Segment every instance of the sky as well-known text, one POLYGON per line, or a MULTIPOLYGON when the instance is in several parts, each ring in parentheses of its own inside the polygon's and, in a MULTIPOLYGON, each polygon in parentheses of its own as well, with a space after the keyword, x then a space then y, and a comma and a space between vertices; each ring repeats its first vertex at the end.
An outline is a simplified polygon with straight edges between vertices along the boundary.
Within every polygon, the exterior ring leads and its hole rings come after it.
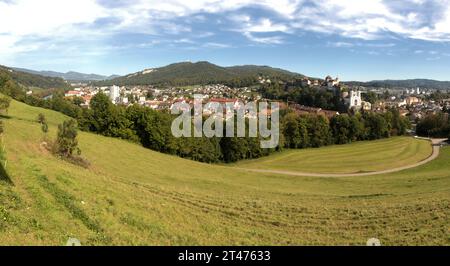
POLYGON ((37 70, 74 71, 107 75, 114 74, 122 75, 182 61, 207 61, 224 66, 251 64, 273 66, 315 77, 338 76, 343 80, 361 80, 423 78, 450 80, 450 0, 235 0, 38 0, 0 0, 0 64, 37 70))

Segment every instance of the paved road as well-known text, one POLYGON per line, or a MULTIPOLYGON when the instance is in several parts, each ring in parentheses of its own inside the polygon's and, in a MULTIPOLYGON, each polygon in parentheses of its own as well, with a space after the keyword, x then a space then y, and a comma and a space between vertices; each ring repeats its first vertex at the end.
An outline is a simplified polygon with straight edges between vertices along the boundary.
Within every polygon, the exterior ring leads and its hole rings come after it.
POLYGON ((279 174, 296 176, 309 177, 356 177, 377 175, 397 172, 408 169, 417 167, 425 164, 435 159, 439 156, 440 146, 441 143, 448 139, 431 139, 432 149, 432 153, 430 156, 423 160, 414 164, 386 170, 369 172, 359 173, 338 174, 314 173, 297 172, 293 171, 277 170, 253 169, 241 168, 237 168, 239 169, 254 172, 279 174))

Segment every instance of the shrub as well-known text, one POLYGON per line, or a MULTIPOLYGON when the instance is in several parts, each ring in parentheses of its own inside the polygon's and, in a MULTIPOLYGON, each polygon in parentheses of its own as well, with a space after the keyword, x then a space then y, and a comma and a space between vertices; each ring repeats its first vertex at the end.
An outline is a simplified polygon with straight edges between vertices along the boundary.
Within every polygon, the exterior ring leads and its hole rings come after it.
POLYGON ((77 151, 78 156, 82 153, 78 147, 77 134, 78 134, 77 129, 77 125, 75 120, 71 119, 72 120, 65 121, 58 126, 58 131, 56 143, 56 151, 59 155, 64 157, 69 158, 73 156, 74 151, 77 151))
POLYGON ((3 112, 4 110, 6 113, 10 105, 11 99, 11 98, 7 96, 2 96, 4 97, 0 97, 0 111, 3 112))

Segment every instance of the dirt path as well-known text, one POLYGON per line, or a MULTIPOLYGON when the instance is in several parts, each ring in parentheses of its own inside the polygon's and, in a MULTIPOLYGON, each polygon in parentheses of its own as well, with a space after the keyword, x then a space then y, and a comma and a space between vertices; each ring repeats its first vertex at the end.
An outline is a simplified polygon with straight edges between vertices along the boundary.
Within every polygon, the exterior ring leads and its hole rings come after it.
POLYGON ((435 159, 439 156, 440 146, 441 143, 448 139, 427 139, 431 141, 432 147, 432 153, 430 156, 423 160, 414 164, 386 170, 369 172, 361 173, 335 174, 329 173, 330 174, 324 173, 309 173, 292 171, 278 170, 253 169, 241 168, 237 168, 237 169, 249 171, 254 172, 279 174, 296 176, 309 177, 356 177, 377 175, 397 172, 408 169, 417 167, 425 164, 435 159))

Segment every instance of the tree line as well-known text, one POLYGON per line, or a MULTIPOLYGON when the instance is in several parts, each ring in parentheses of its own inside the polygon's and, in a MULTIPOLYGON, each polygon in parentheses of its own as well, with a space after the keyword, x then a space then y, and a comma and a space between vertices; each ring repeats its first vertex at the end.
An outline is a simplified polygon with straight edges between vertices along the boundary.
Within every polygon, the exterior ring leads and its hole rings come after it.
POLYGON ((416 127, 416 131, 417 135, 425 137, 442 138, 450 138, 450 112, 443 110, 445 111, 439 113, 426 115, 423 119, 419 120, 416 127))
POLYGON ((319 90, 308 86, 301 86, 300 81, 282 82, 275 80, 269 84, 266 84, 261 87, 260 92, 264 98, 295 102, 302 105, 330 110, 335 110, 342 113, 347 112, 347 107, 340 96, 330 91, 319 90))
POLYGON ((282 120, 282 131, 284 138, 284 147, 289 148, 302 148, 319 147, 334 144, 345 144, 362 140, 372 140, 391 137, 392 136, 405 135, 410 127, 410 124, 408 119, 399 115, 398 109, 391 109, 384 113, 365 112, 354 114, 343 114, 334 116, 328 120, 325 116, 312 114, 304 115, 299 115, 293 112, 286 114, 282 120))

